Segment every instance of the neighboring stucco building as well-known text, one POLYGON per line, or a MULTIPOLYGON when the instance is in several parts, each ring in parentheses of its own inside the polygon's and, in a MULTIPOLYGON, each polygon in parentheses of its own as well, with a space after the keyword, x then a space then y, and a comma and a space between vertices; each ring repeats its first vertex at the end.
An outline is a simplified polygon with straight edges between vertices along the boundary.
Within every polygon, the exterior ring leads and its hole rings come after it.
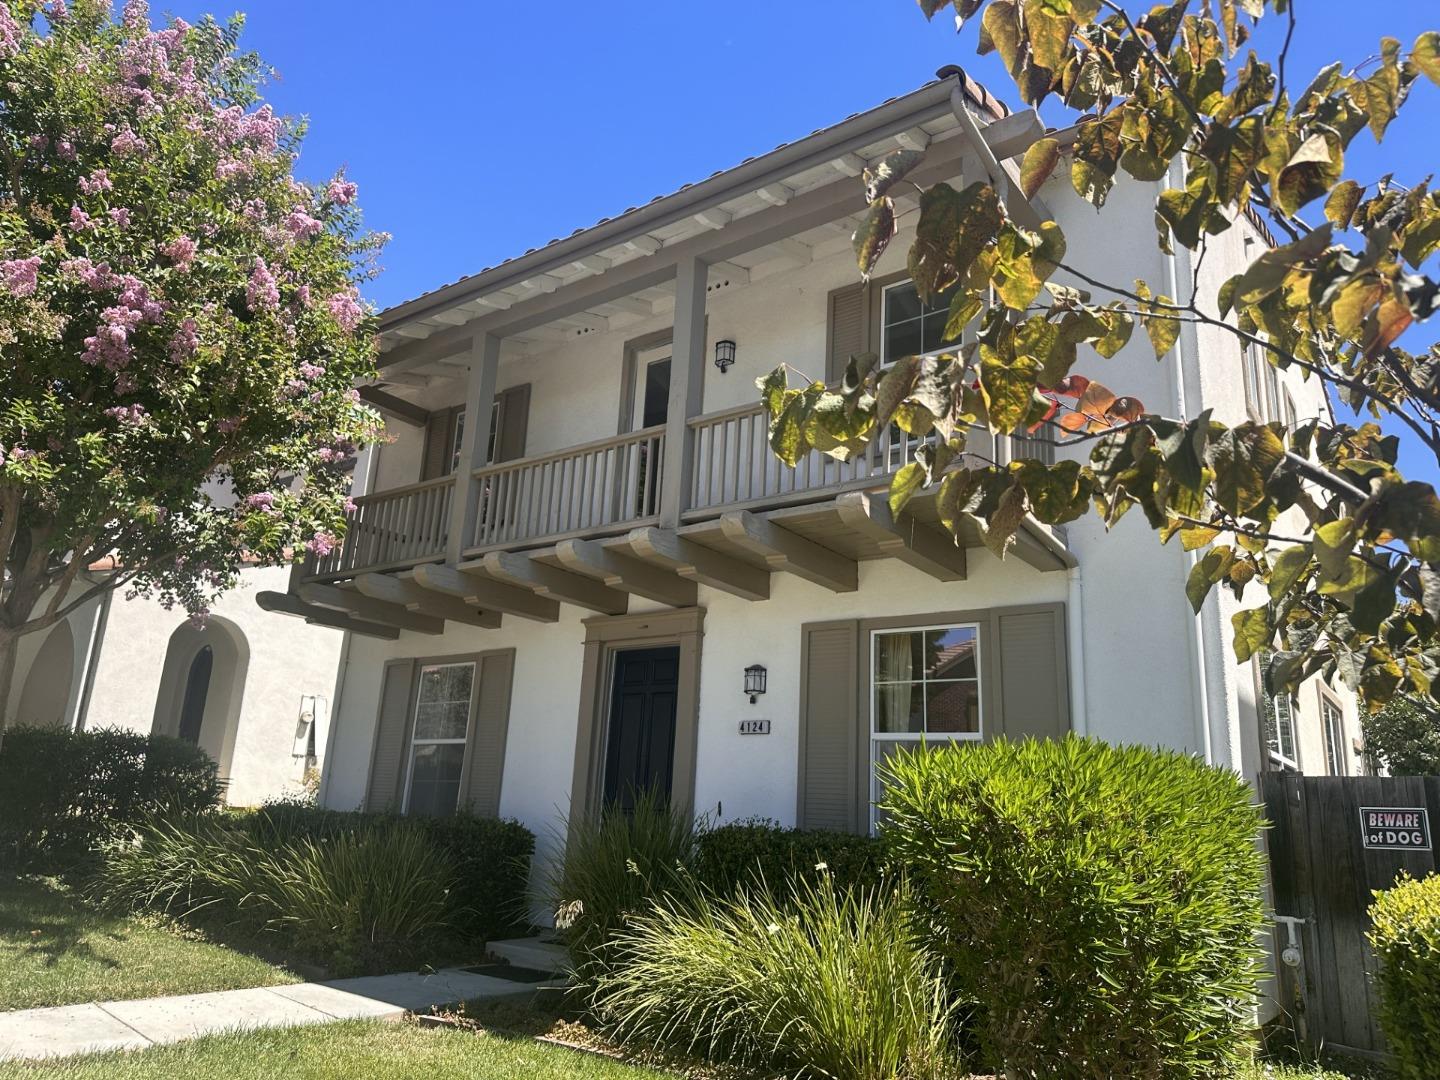
MULTIPOLYGON (((445 813, 463 805, 521 819, 549 845, 566 817, 650 784, 716 822, 762 815, 786 825, 868 829, 875 766, 895 746, 922 738, 1081 734, 1188 750, 1246 774, 1297 763, 1308 771, 1359 771, 1354 700, 1335 695, 1334 750, 1325 750, 1321 688, 1309 684, 1273 726, 1263 723, 1255 665, 1235 663, 1229 645, 1233 599, 1217 590, 1194 617, 1182 589, 1194 556, 1164 545, 1132 514, 1108 534, 1093 517, 1056 530, 1029 521, 1004 562, 968 536, 959 548, 936 526, 933 499, 919 497, 899 520, 890 518, 883 489, 907 452, 894 432, 848 466, 817 455, 791 471, 772 458, 754 380, 783 362, 815 378, 837 378, 850 353, 874 349, 884 356, 937 348, 945 318, 922 306, 904 274, 910 213, 869 284, 859 282, 849 237, 864 206, 859 173, 896 147, 925 148, 917 183, 972 181, 1022 152, 1043 129, 1033 113, 1011 114, 963 75, 950 74, 918 91, 383 313, 379 382, 364 393, 387 414, 390 439, 361 460, 359 512, 344 545, 259 603, 349 632, 321 794, 326 806, 445 813)), ((1328 408, 1320 386, 1250 362, 1233 336, 1187 323, 1173 352, 1157 364, 1143 333, 1109 362, 1087 352, 1077 368, 1165 413, 1314 417, 1328 408)), ((1097 278, 1127 283, 1140 276, 1170 295, 1194 273, 1186 253, 1162 255, 1151 224, 1158 185, 1121 180, 1101 215, 1076 197, 1064 175, 1046 185, 1029 213, 1049 213, 1065 227, 1071 261, 1097 278)), ((1247 262, 1260 226, 1244 219, 1213 241, 1199 276, 1202 297, 1247 262)), ((1046 444, 1002 438, 985 447, 999 460, 1051 452, 1046 444)))
MULTIPOLYGON (((221 597, 204 623, 190 621, 181 610, 168 610, 156 600, 108 591, 51 628, 22 638, 10 711, 11 723, 96 729, 106 727, 179 736, 198 744, 217 760, 230 805, 250 805, 301 791, 324 756, 342 637, 337 631, 263 612, 254 601, 260 591, 286 587, 288 568, 243 568, 237 588, 221 597)), ((104 571, 90 571, 90 581, 102 580, 104 571)))

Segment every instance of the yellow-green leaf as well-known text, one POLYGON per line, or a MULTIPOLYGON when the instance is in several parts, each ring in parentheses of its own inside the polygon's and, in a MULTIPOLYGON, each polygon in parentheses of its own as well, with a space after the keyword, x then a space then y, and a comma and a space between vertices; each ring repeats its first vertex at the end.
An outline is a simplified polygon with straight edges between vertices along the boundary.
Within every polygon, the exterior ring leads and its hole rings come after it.
POLYGON ((1299 544, 1284 549, 1272 559, 1268 584, 1269 594, 1272 600, 1277 600, 1293 586, 1308 565, 1311 555, 1309 544, 1299 544))
POLYGON ((1421 33, 1412 47, 1411 59, 1419 70, 1435 84, 1440 85, 1440 32, 1431 30, 1421 33))
POLYGON ((876 264, 896 232, 894 205, 889 196, 874 200, 852 236, 852 244, 862 275, 868 278, 873 271, 876 264))
POLYGON ((1041 366, 1032 357, 1020 356, 1008 359, 987 345, 981 344, 980 380, 992 431, 1009 433, 1019 426, 1028 412, 1041 366))
POLYGON ((1058 141, 1052 138, 1047 137, 1036 140, 1026 151, 1022 161, 1020 172, 1021 188, 1027 198, 1033 198, 1053 171, 1060 158, 1060 149, 1058 141))
POLYGON ((1272 636, 1267 610, 1263 608, 1239 610, 1232 617, 1232 626, 1234 630, 1233 651, 1238 662, 1245 662, 1258 652, 1269 646, 1272 636))
POLYGON ((1325 216, 1338 228, 1344 229, 1349 227, 1355 211, 1364 189, 1354 180, 1346 179, 1331 192, 1324 205, 1325 216))

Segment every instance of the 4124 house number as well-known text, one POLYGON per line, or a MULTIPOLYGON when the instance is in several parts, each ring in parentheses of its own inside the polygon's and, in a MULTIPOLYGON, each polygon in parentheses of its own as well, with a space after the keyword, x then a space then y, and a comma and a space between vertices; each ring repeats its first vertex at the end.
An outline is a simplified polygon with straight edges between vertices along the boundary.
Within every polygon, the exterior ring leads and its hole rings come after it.
POLYGON ((739 721, 739 734, 744 735, 768 735, 771 730, 771 723, 769 719, 747 719, 739 721))

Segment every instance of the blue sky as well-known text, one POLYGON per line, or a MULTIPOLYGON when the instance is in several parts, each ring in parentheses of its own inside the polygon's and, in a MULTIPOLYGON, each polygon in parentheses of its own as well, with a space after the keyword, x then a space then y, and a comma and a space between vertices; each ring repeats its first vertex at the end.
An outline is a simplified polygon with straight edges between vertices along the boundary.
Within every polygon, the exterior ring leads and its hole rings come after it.
MULTIPOLYGON (((824 5, 736 0, 706 4, 629 0, 567 5, 473 0, 433 0, 414 16, 379 0, 245 0, 246 44, 281 73, 267 95, 281 111, 308 115, 311 125, 299 172, 312 180, 347 166, 371 226, 394 234, 382 260, 386 272, 365 291, 381 307, 409 298, 812 131, 925 83, 942 64, 959 64, 1013 106, 1019 102, 996 58, 975 56, 975 26, 955 35, 946 16, 927 24, 913 0, 832 0, 824 5)), ((1297 93, 1321 66, 1338 58, 1349 66, 1376 52, 1381 34, 1397 36, 1407 48, 1421 30, 1440 27, 1440 10, 1421 0, 1298 0, 1301 24, 1291 51, 1290 80, 1297 93)), ((1365 132, 1352 143, 1347 175, 1368 183, 1387 172, 1410 184, 1434 170, 1440 90, 1422 80, 1381 150, 1365 132)), ((206 11, 228 12, 208 2, 153 3, 191 19, 206 11)), ((1437 478, 1433 458, 1406 458, 1410 475, 1437 478)), ((1266 48, 1284 27, 1272 16, 1259 33, 1266 48)), ((1435 339, 1424 326, 1404 340, 1414 350, 1435 339)), ((1064 113, 1045 110, 1048 122, 1064 122, 1064 113)))

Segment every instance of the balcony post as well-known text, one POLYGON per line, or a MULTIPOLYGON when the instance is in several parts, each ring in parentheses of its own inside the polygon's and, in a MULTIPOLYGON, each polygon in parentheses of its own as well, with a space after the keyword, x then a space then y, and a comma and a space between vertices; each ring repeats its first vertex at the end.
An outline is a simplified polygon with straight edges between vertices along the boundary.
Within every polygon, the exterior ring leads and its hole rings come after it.
POLYGON ((454 476, 454 488, 447 541, 446 562, 453 565, 459 562, 463 551, 470 546, 482 498, 481 484, 472 476, 475 470, 484 466, 489 444, 492 404, 495 396, 500 352, 500 337, 480 330, 472 340, 466 383, 465 410, 460 458, 454 476))
POLYGON ((669 395, 659 507, 660 526, 670 528, 677 527, 689 503, 694 444, 693 433, 688 421, 702 412, 705 371, 707 266, 696 257, 683 259, 677 266, 669 395))

